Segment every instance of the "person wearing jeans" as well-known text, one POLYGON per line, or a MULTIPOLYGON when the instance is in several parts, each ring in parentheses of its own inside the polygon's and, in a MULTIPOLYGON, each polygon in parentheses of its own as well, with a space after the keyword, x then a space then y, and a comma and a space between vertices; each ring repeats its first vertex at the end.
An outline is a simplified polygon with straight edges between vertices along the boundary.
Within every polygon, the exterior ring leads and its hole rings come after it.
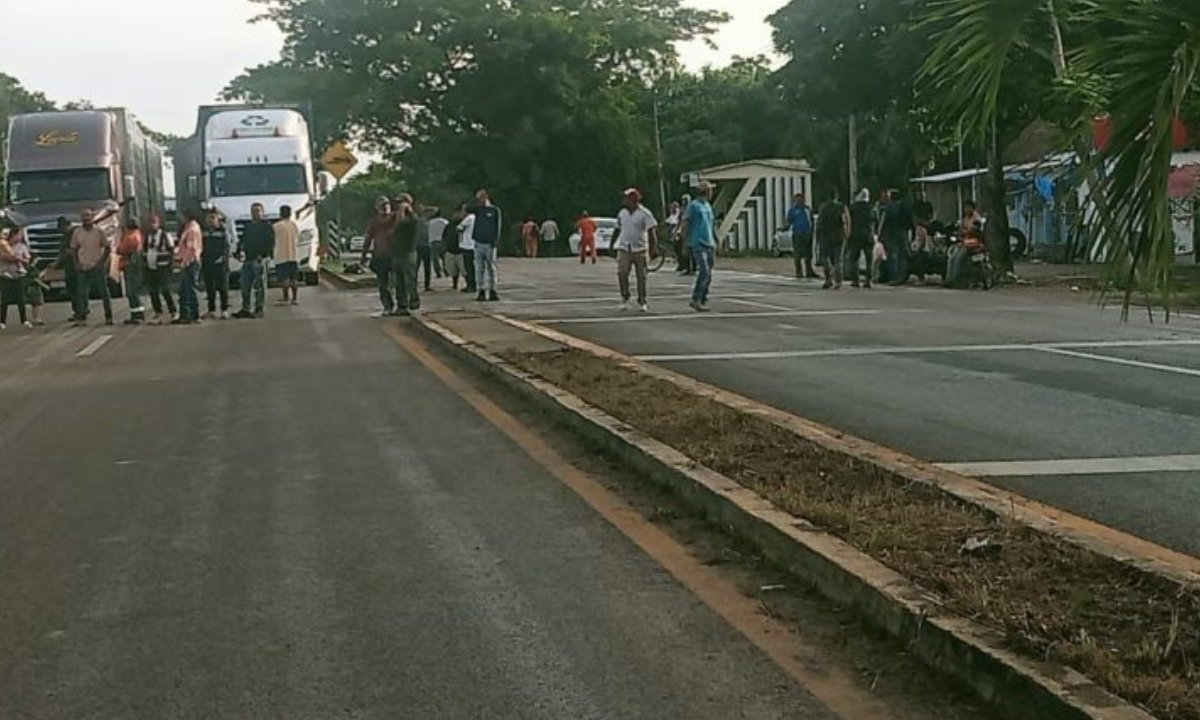
POLYGON ((369 222, 365 231, 365 242, 362 254, 362 265, 367 265, 376 276, 379 295, 383 309, 374 317, 385 317, 395 313, 396 303, 393 293, 393 264, 391 252, 391 236, 394 230, 394 217, 391 210, 391 202, 387 197, 381 197, 375 202, 376 214, 369 222))
POLYGON ((414 311, 419 310, 421 305, 418 282, 418 234, 423 228, 417 217, 415 203, 411 195, 405 194, 396 199, 393 230, 391 241, 391 251, 396 287, 397 315, 407 315, 414 311))
POLYGON ((697 276, 690 307, 698 312, 706 312, 712 280, 712 274, 715 261, 715 249, 716 241, 714 213, 711 204, 714 189, 712 185, 706 181, 700 183, 698 195, 689 205, 685 215, 683 233, 691 249, 691 254, 697 276))
POLYGON ((484 188, 476 193, 476 204, 467 211, 473 216, 473 238, 476 246, 475 254, 476 281, 478 294, 477 301, 499 301, 497 268, 497 250, 501 241, 503 222, 503 214, 499 207, 492 203, 489 192, 484 188))
POLYGON ((881 223, 881 231, 888 255, 889 285, 902 285, 908 283, 909 271, 909 247, 915 228, 915 221, 911 210, 901 201, 899 191, 891 190, 889 196, 889 202, 884 211, 881 223))
POLYGON ((142 304, 143 266, 144 239, 140 227, 136 219, 129 219, 126 224, 117 250, 120 268, 125 282, 125 288, 130 314, 127 325, 142 325, 145 321, 145 309, 142 304))
POLYGON ((98 289, 103 303, 106 325, 113 325, 113 312, 111 296, 108 283, 108 271, 110 266, 111 248, 107 235, 96 224, 96 215, 91 209, 82 212, 82 226, 72 232, 71 247, 74 257, 74 264, 77 270, 76 297, 76 324, 86 324, 90 309, 90 295, 93 288, 98 289))
POLYGON ((176 254, 177 262, 181 269, 180 288, 180 317, 171 324, 177 325, 190 325, 200 323, 200 313, 198 289, 201 265, 201 256, 203 240, 199 214, 194 211, 189 211, 184 229, 181 234, 176 254))
POLYGON ((205 290, 207 305, 207 318, 212 319, 219 317, 223 319, 228 318, 230 305, 229 296, 229 274, 230 244, 224 219, 217 210, 211 209, 208 213, 203 234, 202 267, 201 271, 205 290))
POLYGON ((273 225, 265 219, 265 209, 261 203, 255 203, 251 209, 252 220, 240 237, 236 255, 243 262, 239 279, 242 303, 241 309, 233 317, 240 319, 263 318, 266 295, 265 262, 273 252, 275 241, 273 225), (251 301, 252 292, 254 297, 252 306, 251 301))

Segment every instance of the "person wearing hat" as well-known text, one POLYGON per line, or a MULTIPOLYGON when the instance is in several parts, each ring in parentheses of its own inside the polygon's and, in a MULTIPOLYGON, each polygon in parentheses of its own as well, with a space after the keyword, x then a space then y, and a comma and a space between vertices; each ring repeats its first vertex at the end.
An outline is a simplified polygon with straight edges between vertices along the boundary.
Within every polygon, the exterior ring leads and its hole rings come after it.
POLYGON ((376 214, 369 222, 364 232, 365 239, 362 254, 362 265, 368 266, 376 276, 382 308, 374 317, 384 317, 392 315, 397 307, 393 291, 393 263, 391 251, 391 236, 395 226, 395 220, 392 213, 391 201, 386 197, 381 197, 376 200, 375 206, 376 214))
POLYGON ((846 246, 843 260, 845 276, 854 288, 860 287, 860 280, 865 262, 865 288, 870 289, 872 285, 875 241, 874 232, 878 222, 877 214, 871 200, 871 192, 864 188, 856 196, 850 207, 850 234, 846 246))
POLYGON ((691 251, 693 267, 696 274, 696 280, 690 307, 698 312, 706 312, 715 261, 716 233, 714 212, 711 203, 714 187, 710 182, 702 181, 699 186, 697 195, 688 206, 685 213, 683 235, 691 251))
POLYGON ((617 240, 619 285, 622 298, 621 311, 629 311, 631 298, 630 274, 636 268, 638 306, 643 313, 649 312, 647 287, 649 250, 658 223, 654 216, 642 203, 642 195, 639 190, 631 188, 624 191, 624 206, 618 214, 617 240))

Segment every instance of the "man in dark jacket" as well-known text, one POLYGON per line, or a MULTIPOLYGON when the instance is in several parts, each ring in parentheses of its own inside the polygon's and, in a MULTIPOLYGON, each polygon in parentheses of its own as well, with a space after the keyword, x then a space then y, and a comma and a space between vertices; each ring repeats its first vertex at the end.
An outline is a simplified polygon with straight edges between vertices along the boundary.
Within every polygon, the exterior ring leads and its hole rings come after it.
POLYGON ((868 289, 872 287, 874 251, 874 234, 878 221, 869 190, 863 189, 857 196, 850 208, 850 233, 844 256, 844 272, 854 288, 860 287, 861 270, 865 261, 866 274, 864 286, 868 289))
POLYGON ((495 302, 501 300, 498 294, 497 261, 503 226, 503 213, 491 200, 489 191, 481 188, 476 195, 476 204, 468 209, 468 213, 474 216, 475 268, 478 293, 477 300, 495 302))
POLYGON ((265 272, 265 261, 273 255, 275 241, 273 224, 265 219, 265 207, 257 202, 251 209, 252 221, 246 228, 239 241, 237 256, 243 263, 240 276, 240 286, 242 298, 242 309, 233 316, 240 319, 263 318, 266 293, 265 272), (252 289, 254 294, 254 311, 251 311, 251 295, 252 289))
POLYGON ((226 320, 229 316, 229 261, 231 249, 224 217, 214 208, 208 211, 203 236, 203 242, 201 258, 201 269, 207 300, 207 319, 215 319, 218 315, 217 299, 220 298, 219 317, 226 320))
POLYGON ((420 227, 414 200, 411 195, 403 194, 395 202, 391 248, 396 286, 397 315, 404 316, 420 309, 421 303, 417 281, 418 259, 418 235, 420 227))

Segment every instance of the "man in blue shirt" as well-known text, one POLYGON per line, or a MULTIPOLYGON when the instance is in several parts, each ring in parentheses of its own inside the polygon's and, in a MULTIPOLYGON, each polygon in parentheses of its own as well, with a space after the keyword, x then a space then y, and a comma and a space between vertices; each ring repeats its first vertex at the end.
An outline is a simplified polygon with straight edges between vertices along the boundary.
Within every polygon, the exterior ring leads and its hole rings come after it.
POLYGON ((814 226, 812 210, 807 204, 804 193, 799 193, 795 196, 793 205, 787 216, 787 224, 792 233, 795 268, 796 277, 814 279, 818 277, 813 266, 813 238, 814 226))
POLYGON ((697 197, 689 204, 683 222, 683 236, 691 251, 693 266, 697 277, 690 307, 699 312, 706 312, 715 258, 715 240, 714 213, 711 204, 714 187, 706 181, 700 184, 697 197))

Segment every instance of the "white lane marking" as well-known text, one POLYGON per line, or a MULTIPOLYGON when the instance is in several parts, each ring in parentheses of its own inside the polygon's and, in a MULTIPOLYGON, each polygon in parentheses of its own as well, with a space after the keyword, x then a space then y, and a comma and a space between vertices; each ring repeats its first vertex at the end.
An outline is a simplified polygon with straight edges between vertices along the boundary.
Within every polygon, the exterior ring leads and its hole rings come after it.
POLYGON ((653 322, 700 319, 723 319, 734 318, 739 319, 805 317, 872 316, 898 312, 917 314, 929 313, 933 310, 916 310, 888 311, 872 309, 870 310, 798 310, 751 312, 720 312, 661 315, 633 315, 581 318, 542 319, 538 322, 547 325, 578 325, 635 322, 653 322))
POLYGON ((1178 366, 1134 360, 1082 352, 1067 349, 1052 347, 1038 347, 1038 351, 1051 354, 1144 369, 1159 371, 1195 377, 1200 377, 1200 370, 1178 366))
POLYGON ((730 298, 726 300, 733 304, 773 311, 790 311, 795 310, 795 308, 759 302, 751 300, 746 300, 734 298, 730 298))
MULTIPOLYGON (((915 347, 896 346, 892 347, 835 348, 818 350, 777 351, 761 352, 660 355, 635 355, 635 359, 647 362, 683 362, 761 360, 837 357, 860 357, 898 355, 943 354, 988 352, 1045 351, 1080 349, 1176 347, 1200 346, 1200 340, 1148 340, 1144 341, 1106 341, 1067 343, 966 345, 915 347)), ((1095 357, 1108 359, 1104 355, 1095 357)))
POLYGON ((102 335, 82 350, 77 353, 77 357, 83 358, 93 356, 101 349, 113 339, 114 335, 102 335))
POLYGON ((1170 455, 1158 456, 1065 459, 1055 460, 952 463, 940 464, 941 468, 970 476, 982 478, 993 477, 1070 476, 1109 474, 1132 474, 1166 472, 1187 472, 1200 471, 1200 455, 1170 455))
MULTIPOLYGON (((526 300, 514 299, 506 297, 503 304, 508 305, 530 306, 557 305, 596 304, 614 303, 619 301, 619 293, 615 293, 601 297, 595 297, 560 299, 544 299, 526 300)), ((650 301, 681 300, 691 300, 691 294, 681 295, 658 296, 652 295, 648 296, 650 301)), ((757 298, 766 297, 766 293, 746 293, 722 297, 745 298, 757 298)))

